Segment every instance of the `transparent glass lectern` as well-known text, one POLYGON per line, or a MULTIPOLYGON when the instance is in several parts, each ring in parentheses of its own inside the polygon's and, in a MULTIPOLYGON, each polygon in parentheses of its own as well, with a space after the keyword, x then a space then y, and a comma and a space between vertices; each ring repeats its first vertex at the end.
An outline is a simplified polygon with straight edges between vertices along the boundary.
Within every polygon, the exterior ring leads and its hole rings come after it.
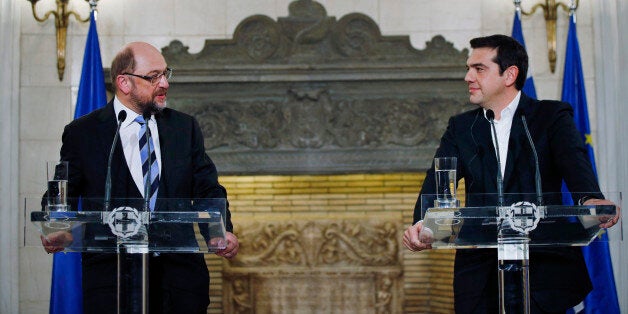
MULTIPOLYGON (((611 205, 537 205, 539 195, 527 194, 504 194, 505 201, 502 206, 498 206, 498 198, 496 194, 466 195, 466 207, 437 207, 437 195, 422 195, 421 203, 424 209, 423 228, 419 235, 421 241, 432 244, 433 249, 468 249, 491 248, 497 249, 500 302, 500 313, 529 313, 530 304, 529 275, 529 247, 587 246, 594 240, 599 238, 606 230, 599 226, 616 215, 616 207, 611 205), (504 300, 504 290, 506 285, 516 288, 517 294, 521 296, 520 303, 513 305, 504 300), (473 206, 476 204, 495 204, 488 206, 473 206)), ((554 203, 560 203, 561 195, 556 193, 542 195, 542 199, 554 203)), ((606 193, 605 197, 617 204, 621 204, 621 193, 606 193)))
POLYGON ((26 198, 25 206, 24 246, 42 246, 40 235, 59 243, 63 247, 65 252, 84 252, 118 254, 118 307, 120 313, 148 313, 148 258, 150 254, 173 253, 207 253, 226 248, 225 227, 226 199, 158 199, 155 212, 146 212, 145 199, 113 199, 108 205, 111 210, 104 211, 103 199, 68 199, 68 204, 64 206, 49 206, 45 198, 26 198), (80 206, 82 211, 75 210, 80 206))

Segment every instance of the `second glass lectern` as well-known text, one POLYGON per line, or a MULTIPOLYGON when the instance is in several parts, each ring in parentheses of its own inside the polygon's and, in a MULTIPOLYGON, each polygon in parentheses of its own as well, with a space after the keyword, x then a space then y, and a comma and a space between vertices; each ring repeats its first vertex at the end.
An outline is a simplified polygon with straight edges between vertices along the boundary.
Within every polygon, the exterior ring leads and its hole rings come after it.
POLYGON ((42 246, 39 234, 63 246, 65 252, 84 252, 118 254, 118 313, 148 313, 148 257, 152 254, 156 255, 164 253, 207 253, 226 248, 225 223, 226 199, 157 199, 156 211, 151 212, 142 210, 146 208, 144 199, 116 199, 110 201, 110 210, 104 212, 103 201, 91 199, 70 200, 63 206, 56 205, 52 207, 40 198, 25 199, 25 221, 31 221, 25 225, 25 246, 42 246), (80 206, 82 211, 74 210, 80 206))
MULTIPOLYGON (((599 226, 616 215, 616 207, 611 205, 580 206, 550 205, 536 205, 539 195, 507 194, 501 198, 507 200, 504 205, 457 207, 437 207, 441 202, 436 201, 436 195, 422 195, 421 201, 424 207, 423 228, 419 235, 421 242, 431 243, 434 249, 469 249, 492 248, 497 250, 500 301, 499 308, 501 313, 529 313, 530 304, 529 275, 529 247, 586 246, 606 231, 599 226), (513 305, 504 298, 504 290, 507 285, 509 292, 519 296, 513 305)), ((497 195, 466 195, 466 204, 499 204, 497 195)), ((544 195, 544 199, 560 204, 561 195, 555 193, 544 195)), ((617 193, 611 196, 607 194, 606 198, 611 199, 617 204, 621 204, 621 195, 617 193)))

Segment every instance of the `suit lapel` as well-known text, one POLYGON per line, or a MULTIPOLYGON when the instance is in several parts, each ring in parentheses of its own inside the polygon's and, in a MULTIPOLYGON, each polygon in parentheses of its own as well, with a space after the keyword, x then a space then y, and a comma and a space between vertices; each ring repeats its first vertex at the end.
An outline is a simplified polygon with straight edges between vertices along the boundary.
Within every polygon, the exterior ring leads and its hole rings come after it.
POLYGON ((523 156, 528 157, 532 155, 522 153, 525 151, 531 150, 522 120, 522 114, 529 117, 531 108, 530 104, 532 100, 522 93, 517 109, 514 115, 511 128, 504 181, 505 192, 509 190, 505 188, 518 179, 513 177, 516 168, 517 169, 521 170, 521 167, 527 167, 531 164, 529 160, 522 160, 523 156))
POLYGON ((161 160, 162 161, 158 195, 158 200, 163 197, 167 197, 169 194, 167 190, 168 182, 171 182, 173 174, 169 172, 174 162, 174 152, 176 151, 177 143, 176 131, 172 123, 172 120, 168 111, 164 110, 156 116, 156 119, 159 132, 159 137, 161 160))
POLYGON ((518 159, 519 159, 521 150, 523 145, 527 145, 526 143, 527 141, 525 131, 521 119, 520 115, 516 114, 515 115, 512 122, 509 140, 506 165, 504 176, 504 186, 506 187, 509 183, 516 165, 520 165, 518 159))
POLYGON ((116 125, 115 123, 116 119, 115 114, 113 108, 113 103, 110 101, 100 113, 98 117, 99 125, 97 129, 100 132, 96 132, 97 139, 102 143, 98 146, 103 148, 103 154, 105 154, 105 167, 108 156, 110 147, 114 138, 116 130, 116 125))

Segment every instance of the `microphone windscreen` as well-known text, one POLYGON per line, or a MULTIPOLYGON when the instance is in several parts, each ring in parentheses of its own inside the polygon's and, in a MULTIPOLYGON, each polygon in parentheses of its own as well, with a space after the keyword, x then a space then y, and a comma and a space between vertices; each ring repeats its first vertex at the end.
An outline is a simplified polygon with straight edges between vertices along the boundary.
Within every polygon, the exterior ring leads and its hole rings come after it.
POLYGON ((143 114, 143 117, 145 121, 146 121, 150 120, 151 116, 151 114, 150 110, 146 110, 143 114))
POLYGON ((487 119, 490 121, 494 120, 495 116, 493 111, 491 109, 487 109, 486 114, 487 119))
POLYGON ((126 119, 127 115, 127 112, 125 110, 121 110, 118 115, 118 122, 122 122, 126 119))

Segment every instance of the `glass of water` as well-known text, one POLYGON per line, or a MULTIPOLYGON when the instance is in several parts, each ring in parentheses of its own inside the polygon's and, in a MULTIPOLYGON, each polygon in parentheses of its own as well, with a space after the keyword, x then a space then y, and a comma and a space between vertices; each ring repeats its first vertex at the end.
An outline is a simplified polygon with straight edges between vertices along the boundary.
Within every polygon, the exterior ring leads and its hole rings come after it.
POLYGON ((457 157, 438 157, 434 159, 435 169, 436 193, 436 199, 434 205, 436 207, 458 207, 458 202, 456 196, 457 183, 456 176, 457 157))
POLYGON ((68 175, 68 161, 47 161, 47 210, 52 211, 64 211, 68 210, 67 197, 68 175))

